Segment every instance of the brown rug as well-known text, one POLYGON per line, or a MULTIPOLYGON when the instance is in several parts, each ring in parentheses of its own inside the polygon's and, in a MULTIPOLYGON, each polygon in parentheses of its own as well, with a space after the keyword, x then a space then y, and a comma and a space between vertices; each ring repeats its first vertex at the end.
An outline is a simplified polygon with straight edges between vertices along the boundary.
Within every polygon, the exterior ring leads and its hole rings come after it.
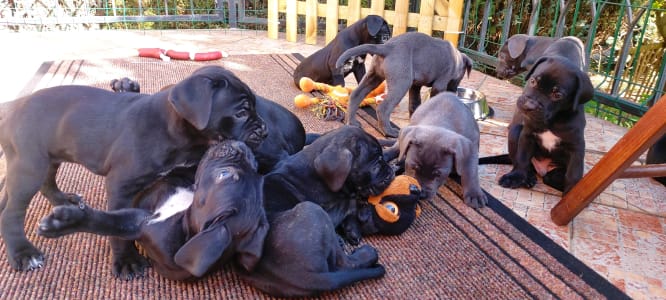
MULTIPOLYGON (((459 186, 454 182, 440 189, 440 198, 422 204, 423 213, 408 231, 397 237, 371 236, 363 241, 379 249, 381 263, 387 268, 385 278, 362 282, 335 292, 322 294, 320 298, 337 299, 442 299, 609 298, 627 298, 622 292, 565 251, 492 197, 488 208, 473 210, 461 203, 459 186)), ((35 234, 37 222, 50 211, 50 204, 41 196, 36 196, 29 209, 26 221, 28 236, 46 255, 46 265, 40 270, 24 273, 12 270, 6 261, 5 243, 0 243, 0 299, 41 299, 45 298, 72 299, 256 299, 269 297, 240 280, 228 266, 193 282, 174 282, 161 277, 150 268, 146 277, 129 281, 118 280, 110 274, 110 250, 105 238, 89 234, 76 234, 58 239, 45 239, 35 234)), ((293 84, 291 73, 301 57, 297 55, 243 55, 205 63, 181 61, 163 62, 159 60, 138 57, 119 60, 63 61, 45 63, 25 89, 24 93, 50 86, 66 84, 81 84, 108 88, 111 79, 127 76, 141 82, 142 92, 153 93, 165 85, 177 82, 204 64, 224 64, 259 94, 280 103, 297 114, 309 132, 323 132, 338 127, 342 123, 321 121, 310 110, 294 108, 292 98, 300 93, 293 84)), ((82 194, 92 207, 105 208, 103 179, 73 164, 65 164, 60 170, 58 181, 63 190, 82 194)), ((366 110, 363 117, 372 120, 372 110, 366 110)), ((377 136, 375 129, 365 123, 365 129, 377 136)), ((4 167, 0 176, 4 179, 4 167)))

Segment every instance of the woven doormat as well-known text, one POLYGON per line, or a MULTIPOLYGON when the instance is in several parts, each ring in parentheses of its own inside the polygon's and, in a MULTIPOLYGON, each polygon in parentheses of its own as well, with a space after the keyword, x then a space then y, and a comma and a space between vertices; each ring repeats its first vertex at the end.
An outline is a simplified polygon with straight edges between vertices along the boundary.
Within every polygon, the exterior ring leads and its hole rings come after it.
MULTIPOLYGON (((623 293, 492 197, 487 208, 475 210, 462 204, 460 186, 453 182, 441 189, 438 198, 422 204, 423 212, 410 229, 402 235, 393 237, 373 236, 363 240, 378 249, 381 262, 388 272, 380 279, 361 282, 347 288, 319 296, 324 299, 488 299, 561 298, 627 298, 623 293)), ((260 299, 269 297, 240 280, 230 267, 225 267, 199 280, 184 282, 170 281, 149 270, 146 277, 129 281, 118 280, 112 276, 110 268, 110 251, 106 238, 80 233, 57 239, 46 239, 36 235, 36 224, 52 210, 47 200, 38 194, 31 204, 26 219, 28 238, 46 254, 46 265, 40 270, 24 273, 12 270, 6 261, 5 244, 0 242, 0 299, 30 298, 107 299, 260 299)), ((297 55, 239 55, 212 62, 164 61, 144 58, 62 61, 45 63, 25 89, 24 93, 54 85, 79 84, 108 88, 111 79, 125 77, 140 81, 142 92, 151 93, 166 85, 178 82, 203 65, 220 64, 231 70, 258 94, 275 101, 293 111, 302 121, 308 132, 324 132, 342 126, 339 122, 319 120, 310 110, 294 108, 292 99, 301 92, 293 84, 292 73, 301 58, 297 55)), ((63 190, 83 195, 92 207, 106 208, 102 177, 94 175, 77 165, 64 164, 56 179, 63 190)), ((366 121, 363 128, 379 137, 378 132, 366 121)), ((364 120, 373 120, 370 110, 362 112, 364 120)))

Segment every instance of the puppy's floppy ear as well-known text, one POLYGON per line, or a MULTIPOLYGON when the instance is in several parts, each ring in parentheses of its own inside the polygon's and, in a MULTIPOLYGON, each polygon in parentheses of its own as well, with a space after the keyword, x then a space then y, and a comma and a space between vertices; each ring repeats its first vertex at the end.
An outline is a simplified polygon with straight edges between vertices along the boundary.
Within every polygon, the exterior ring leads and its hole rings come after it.
POLYGON ((368 15, 365 20, 367 29, 370 35, 373 36, 377 35, 381 29, 383 24, 385 23, 385 20, 379 16, 375 15, 368 15))
POLYGON ((578 84, 576 92, 574 96, 573 107, 573 111, 576 111, 579 105, 587 102, 591 100, 594 96, 594 88, 588 75, 584 71, 577 70, 576 75, 578 84))
POLYGON ((326 183, 329 189, 335 192, 339 191, 342 187, 348 176, 351 171, 353 160, 353 154, 348 149, 339 147, 339 145, 329 145, 314 159, 314 166, 317 173, 326 183))
POLYGON ((539 65, 549 59, 549 57, 540 57, 534 64, 530 70, 528 72, 525 77, 524 77, 526 81, 531 77, 534 71, 537 67, 539 65))
POLYGON ((269 224, 264 215, 257 228, 249 238, 240 241, 238 248, 238 259, 243 268, 248 271, 252 271, 261 258, 265 239, 269 230, 269 224))
POLYGON ((194 75, 176 84, 171 90, 168 97, 169 101, 177 113, 183 118, 199 130, 203 130, 207 126, 211 114, 214 91, 222 82, 223 86, 220 88, 225 88, 227 84, 227 80, 215 81, 208 77, 201 75, 194 75))
POLYGON ((407 152, 409 148, 416 138, 415 136, 417 131, 413 126, 407 126, 400 130, 398 141, 399 145, 399 152, 398 161, 403 161, 407 152))
MULTIPOLYGON (((473 148, 473 143, 468 139, 462 136, 458 136, 454 138, 450 137, 447 139, 448 143, 448 147, 443 147, 442 150, 443 151, 451 153, 454 157, 456 172, 458 175, 465 176, 462 172, 464 166, 470 166, 470 158, 475 162, 479 161, 478 160, 478 156, 471 156, 475 151, 473 148)), ((463 178, 463 180, 467 180, 467 178, 463 178)))
POLYGON ((529 36, 522 34, 517 34, 510 37, 507 41, 507 47, 509 54, 512 59, 514 59, 521 55, 524 51, 526 47, 529 36))
POLYGON ((222 255, 231 242, 231 236, 224 223, 225 222, 219 222, 212 225, 195 235, 182 246, 176 253, 174 257, 174 262, 179 266, 183 268, 193 275, 199 277, 203 276, 210 267, 219 260, 222 255))

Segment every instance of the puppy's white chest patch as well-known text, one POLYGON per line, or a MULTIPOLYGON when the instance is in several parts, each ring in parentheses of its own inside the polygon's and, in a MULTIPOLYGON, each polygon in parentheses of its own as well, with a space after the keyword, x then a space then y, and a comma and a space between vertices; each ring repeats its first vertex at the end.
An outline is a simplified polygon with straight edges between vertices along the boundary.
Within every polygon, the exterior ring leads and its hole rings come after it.
POLYGON ((176 214, 189 208, 192 203, 193 199, 193 191, 186 188, 178 187, 175 193, 171 196, 154 212, 153 217, 147 224, 152 224, 157 223, 163 221, 176 214))
POLYGON ((542 147, 549 151, 550 151, 554 150, 556 146, 560 143, 561 139, 550 131, 549 130, 542 133, 538 134, 537 135, 540 140, 541 144, 542 147))

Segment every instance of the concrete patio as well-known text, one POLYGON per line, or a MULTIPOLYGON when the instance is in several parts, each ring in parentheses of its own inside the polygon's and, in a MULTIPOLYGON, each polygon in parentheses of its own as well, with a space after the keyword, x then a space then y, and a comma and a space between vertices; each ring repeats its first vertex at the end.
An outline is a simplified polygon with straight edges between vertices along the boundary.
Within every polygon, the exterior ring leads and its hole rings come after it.
MULTIPOLYGON (((559 200, 562 194, 539 183, 533 190, 520 189, 516 190, 505 189, 497 185, 498 178, 510 170, 509 166, 486 165, 479 167, 482 187, 516 213, 633 298, 638 299, 666 299, 666 187, 648 178, 617 180, 567 226, 555 226, 550 219, 550 210, 559 200)), ((231 55, 281 53, 301 53, 305 57, 322 46, 268 39, 265 32, 234 30, 199 30, 195 31, 88 31, 66 32, 0 32, 0 38, 6 43, 0 50, 0 62, 4 69, 0 73, 0 102, 11 101, 19 94, 44 61, 75 59, 113 58, 137 56, 136 48, 153 47, 186 51, 222 50, 231 55)), ((521 88, 475 71, 460 86, 475 88, 486 94, 495 113, 493 117, 479 122, 482 134, 480 156, 492 155, 506 152, 506 127, 512 114, 514 102, 521 88)), ((586 134, 587 148, 585 169, 589 170, 602 155, 625 133, 626 129, 588 115, 586 134)), ((404 102, 394 114, 394 122, 403 126, 407 120, 404 102)))

